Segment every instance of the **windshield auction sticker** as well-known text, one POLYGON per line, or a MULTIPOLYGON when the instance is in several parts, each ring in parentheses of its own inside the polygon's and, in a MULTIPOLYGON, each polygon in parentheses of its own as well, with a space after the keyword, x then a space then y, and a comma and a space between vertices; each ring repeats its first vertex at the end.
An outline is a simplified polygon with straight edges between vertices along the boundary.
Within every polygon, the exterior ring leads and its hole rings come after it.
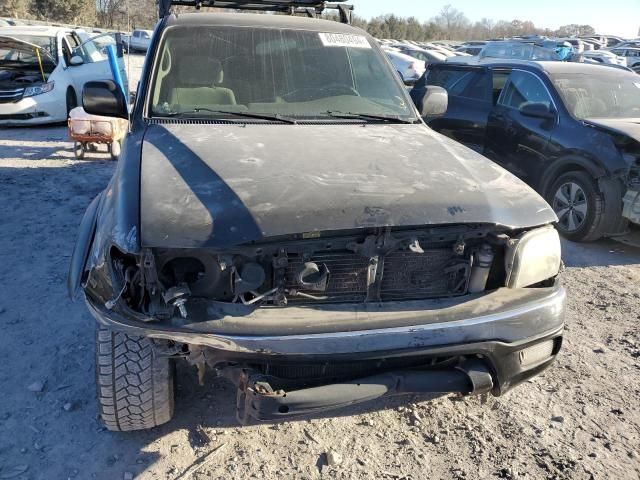
POLYGON ((348 34, 330 33, 319 33, 320 38, 324 46, 331 47, 341 47, 364 48, 370 49, 372 48, 365 36, 348 34))

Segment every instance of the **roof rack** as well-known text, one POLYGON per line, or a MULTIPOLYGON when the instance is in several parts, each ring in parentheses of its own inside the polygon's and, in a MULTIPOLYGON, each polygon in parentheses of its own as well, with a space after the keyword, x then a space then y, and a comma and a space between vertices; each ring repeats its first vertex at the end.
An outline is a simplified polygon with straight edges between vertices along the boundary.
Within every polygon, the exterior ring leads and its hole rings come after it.
POLYGON ((351 24, 352 18, 353 6, 342 3, 347 0, 335 0, 333 4, 323 0, 159 0, 159 17, 162 18, 170 14, 171 5, 182 6, 191 6, 198 10, 202 7, 230 8, 232 9, 287 13, 291 15, 300 14, 304 14, 310 17, 315 18, 319 16, 327 9, 333 9, 338 10, 341 22, 347 24, 351 24))

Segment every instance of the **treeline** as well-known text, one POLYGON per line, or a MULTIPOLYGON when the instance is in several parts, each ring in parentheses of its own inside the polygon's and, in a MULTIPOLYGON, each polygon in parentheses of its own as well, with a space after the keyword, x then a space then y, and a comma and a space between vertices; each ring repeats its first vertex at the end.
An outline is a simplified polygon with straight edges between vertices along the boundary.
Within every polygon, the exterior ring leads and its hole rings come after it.
POLYGON ((0 17, 6 17, 35 20, 125 30, 128 24, 131 28, 151 28, 157 22, 158 8, 155 0, 92 0, 0 0, 0 17))
MULTIPOLYGON (((368 21, 357 16, 354 17, 353 24, 368 31, 372 35, 377 38, 423 41, 432 40, 480 40, 510 37, 521 35, 540 35, 564 37, 596 34, 595 29, 589 25, 572 24, 563 26, 556 30, 536 27, 532 21, 513 20, 509 21, 484 18, 475 22, 471 22, 464 13, 456 9, 450 5, 446 5, 438 14, 426 22, 422 22, 415 17, 402 18, 392 14, 376 17, 368 21)), ((338 19, 336 15, 329 15, 329 18, 338 19)))
POLYGON ((94 25, 96 22, 96 7, 95 0, 0 0, 0 16, 14 18, 39 20, 53 22, 62 22, 72 24, 94 25))
MULTIPOLYGON (((484 18, 475 22, 470 21, 464 13, 450 5, 445 5, 438 14, 426 22, 422 22, 415 17, 405 18, 390 14, 367 20, 355 15, 353 20, 353 24, 368 31, 372 35, 378 38, 385 38, 422 41, 431 40, 462 40, 499 38, 534 34, 565 37, 576 35, 591 35, 596 33, 592 26, 572 24, 553 30, 537 27, 530 21, 515 20, 507 21, 484 18)), ((157 20, 157 6, 155 0, 89 0, 0 0, 0 16, 41 20, 123 30, 130 28, 151 28, 157 20)), ((330 13, 324 17, 337 20, 337 15, 330 13)))

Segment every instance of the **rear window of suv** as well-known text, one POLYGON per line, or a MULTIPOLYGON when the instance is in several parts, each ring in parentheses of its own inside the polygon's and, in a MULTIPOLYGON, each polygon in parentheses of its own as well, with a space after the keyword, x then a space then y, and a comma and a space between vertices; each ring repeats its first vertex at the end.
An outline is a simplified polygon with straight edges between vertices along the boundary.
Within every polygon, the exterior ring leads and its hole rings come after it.
POLYGON ((366 35, 326 33, 310 31, 264 28, 230 27, 188 27, 177 26, 168 28, 164 33, 159 50, 152 82, 150 107, 151 114, 159 116, 197 111, 200 116, 220 117, 219 110, 254 113, 279 114, 309 118, 328 118, 327 112, 335 112, 383 115, 393 115, 410 120, 417 119, 407 95, 382 56, 366 35))
POLYGON ((491 99, 491 76, 487 71, 474 69, 450 68, 445 68, 440 67, 433 68, 428 72, 427 84, 444 88, 450 96, 454 96, 481 100, 489 102, 491 99))

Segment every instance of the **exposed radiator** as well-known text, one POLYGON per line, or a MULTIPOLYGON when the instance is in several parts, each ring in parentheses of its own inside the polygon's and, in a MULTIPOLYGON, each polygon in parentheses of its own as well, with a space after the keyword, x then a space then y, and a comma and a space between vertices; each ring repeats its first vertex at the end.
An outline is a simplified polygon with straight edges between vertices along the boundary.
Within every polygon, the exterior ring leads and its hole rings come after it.
MULTIPOLYGON (((451 248, 425 250, 423 254, 406 251, 398 251, 386 255, 383 260, 383 270, 379 293, 381 301, 416 300, 461 295, 466 293, 467 282, 470 270, 468 262, 464 259, 456 256, 451 248)), ((289 297, 289 303, 352 303, 364 302, 367 298, 367 272, 371 260, 352 252, 331 252, 314 255, 308 260, 290 254, 286 275, 288 289, 294 289, 318 297, 327 297, 317 301, 302 297, 289 297), (322 292, 302 290, 296 283, 296 273, 306 261, 312 261, 318 265, 325 264, 330 272, 326 291, 322 292)))

